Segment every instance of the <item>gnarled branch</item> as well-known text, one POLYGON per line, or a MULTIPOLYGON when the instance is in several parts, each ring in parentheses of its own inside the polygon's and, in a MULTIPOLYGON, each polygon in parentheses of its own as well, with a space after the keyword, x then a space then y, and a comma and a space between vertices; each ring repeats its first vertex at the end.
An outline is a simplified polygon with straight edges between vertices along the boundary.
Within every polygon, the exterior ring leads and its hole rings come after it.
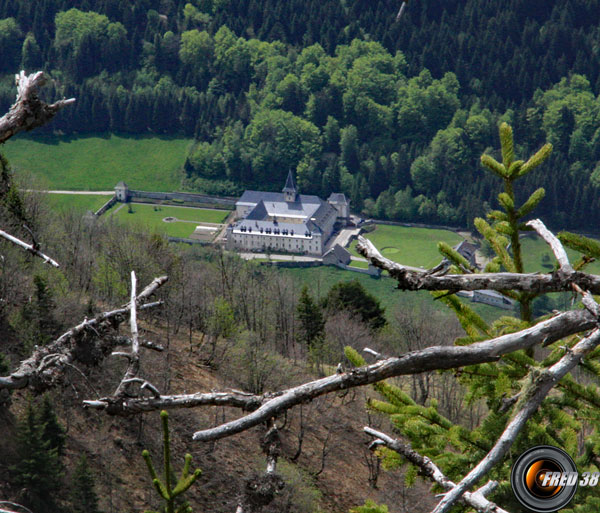
POLYGON ((55 116, 57 112, 65 106, 75 102, 75 98, 60 100, 52 104, 47 104, 39 99, 38 94, 38 89, 46 83, 46 77, 43 72, 39 71, 27 76, 23 70, 15 76, 18 93, 15 102, 4 116, 0 118, 0 143, 4 142, 17 133, 30 130, 48 123, 55 116))
POLYGON ((502 291, 511 289, 539 294, 551 292, 571 291, 573 283, 595 294, 600 294, 600 276, 580 272, 543 274, 535 273, 485 273, 446 275, 438 275, 427 272, 408 268, 383 256, 368 239, 359 235, 357 247, 358 252, 367 258, 374 266, 387 271, 398 283, 398 288, 403 290, 458 291, 491 290, 502 291))
MULTIPOLYGON (((78 325, 70 329, 53 342, 43 347, 36 347, 32 355, 20 363, 19 367, 8 376, 0 377, 0 389, 17 389, 29 387, 38 392, 42 391, 50 387, 62 376, 64 369, 75 360, 87 362, 103 359, 106 354, 117 345, 118 339, 109 337, 101 343, 88 347, 83 348, 79 346, 86 334, 91 332, 96 339, 108 333, 124 320, 130 309, 130 304, 122 308, 102 313, 91 319, 86 319, 78 325)), ((147 299, 162 285, 167 281, 167 276, 154 279, 137 297, 136 302, 138 304, 147 299)), ((140 309, 145 310, 161 305, 161 301, 141 305, 140 309)))

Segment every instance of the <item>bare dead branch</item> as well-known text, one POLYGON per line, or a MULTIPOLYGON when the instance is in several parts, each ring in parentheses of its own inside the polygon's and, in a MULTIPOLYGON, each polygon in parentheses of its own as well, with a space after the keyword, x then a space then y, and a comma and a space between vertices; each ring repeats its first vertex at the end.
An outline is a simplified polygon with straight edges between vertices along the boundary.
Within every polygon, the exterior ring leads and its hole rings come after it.
MULTIPOLYGON (((20 504, 15 503, 10 501, 0 501, 0 505, 6 505, 11 506, 14 508, 21 509, 28 513, 32 513, 32 511, 26 507, 20 504)), ((4 510, 0 509, 0 513, 17 513, 11 510, 4 510)))
POLYGON ((456 291, 465 290, 469 291, 478 290, 494 290, 498 291, 511 290, 525 291, 539 294, 551 292, 570 291, 574 282, 583 289, 595 294, 600 294, 600 276, 575 271, 570 274, 560 273, 541 274, 537 273, 481 273, 462 275, 433 275, 425 271, 410 269, 383 256, 368 239, 359 235, 357 247, 358 252, 367 258, 374 266, 388 271, 391 277, 398 281, 398 288, 404 290, 456 291))
POLYGON ((530 348, 541 342, 550 343, 571 334, 593 328, 596 324, 595 319, 585 310, 566 312, 524 330, 466 346, 434 346, 383 360, 371 365, 350 370, 342 374, 337 374, 314 381, 271 395, 266 395, 262 405, 255 411, 243 417, 213 428, 196 432, 192 438, 197 441, 212 441, 239 433, 259 424, 298 404, 311 400, 324 394, 370 384, 392 377, 429 371, 457 368, 480 363, 497 361, 501 356, 517 350, 530 348))
POLYGON ((263 474, 253 474, 246 479, 243 491, 240 495, 236 513, 257 513, 273 501, 277 493, 284 488, 285 483, 281 477, 276 472, 277 461, 281 451, 281 443, 279 433, 276 424, 271 419, 269 422, 269 428, 262 440, 261 445, 266 456, 267 460, 267 467, 263 474))
POLYGON ((140 413, 168 409, 191 408, 203 406, 226 406, 239 408, 245 411, 253 411, 260 407, 263 397, 240 391, 233 390, 229 392, 217 392, 161 396, 157 398, 127 398, 120 402, 115 402, 113 398, 103 398, 95 401, 91 400, 84 401, 84 406, 94 409, 107 410, 108 413, 116 415, 132 415, 140 413))
POLYGON ((0 237, 2 237, 16 245, 21 247, 30 253, 42 259, 46 263, 58 268, 59 264, 54 260, 50 257, 41 252, 38 248, 23 241, 1 230, 0 231, 0 237))
POLYGON ((385 356, 378 352, 370 348, 367 347, 363 349, 363 353, 364 352, 371 355, 377 360, 381 360, 386 358, 385 356))
POLYGON ((27 76, 23 70, 15 77, 18 93, 15 103, 11 106, 7 114, 0 118, 0 143, 4 142, 17 133, 30 130, 48 123, 55 116, 57 112, 65 106, 75 102, 74 98, 61 100, 49 105, 39 99, 38 94, 38 89, 46 83, 46 78, 43 72, 39 71, 27 76))
POLYGON ((402 1, 401 5, 398 12, 396 16, 396 21, 399 21, 402 17, 407 5, 407 3, 406 1, 402 1))
POLYGON ((594 300, 592 295, 588 292, 581 289, 577 284, 573 284, 573 288, 576 293, 581 294, 582 298, 582 303, 587 310, 596 317, 600 317, 600 308, 597 302, 594 300))
MULTIPOLYGON (((165 350, 163 346, 154 342, 146 340, 140 340, 140 347, 142 347, 153 350, 158 352, 162 352, 165 350)), ((115 345, 118 346, 129 346, 133 343, 130 337, 122 336, 118 336, 114 337, 115 345)))
POLYGON ((514 442, 518 434, 538 408, 551 389, 588 354, 600 344, 600 330, 596 329, 591 334, 580 341, 555 364, 549 368, 532 375, 533 381, 524 391, 520 406, 492 449, 469 474, 464 477, 452 490, 448 492, 431 513, 447 513, 466 491, 490 471, 492 467, 502 460, 514 442))
POLYGON ((534 229, 551 248, 559 264, 560 270, 566 275, 570 275, 575 271, 570 264, 568 256, 562 244, 556 236, 549 231, 540 219, 535 219, 525 223, 534 229))
POLYGON ((130 327, 132 344, 131 345, 132 349, 128 357, 129 362, 125 373, 113 395, 117 398, 121 398, 125 395, 127 384, 136 381, 140 366, 139 349, 139 338, 137 322, 137 307, 136 309, 137 297, 136 291, 137 285, 137 280, 134 270, 131 274, 130 312, 130 327))
MULTIPOLYGON (((88 363, 86 359, 92 359, 94 364, 109 354, 116 345, 116 339, 108 337, 92 347, 81 349, 80 344, 91 332, 95 338, 106 335, 116 328, 124 320, 130 309, 129 305, 122 308, 102 313, 91 319, 86 319, 78 325, 70 329, 53 342, 43 347, 36 347, 32 355, 21 362, 17 369, 8 376, 0 377, 0 389, 17 389, 29 387, 38 393, 52 386, 61 378, 65 368, 75 360, 88 363)), ((148 298, 162 285, 167 281, 167 277, 163 276, 154 280, 137 298, 137 303, 148 298)), ((161 301, 140 305, 140 311, 162 305, 161 301)))
MULTIPOLYGON (((457 485, 446 477, 440 469, 428 458, 421 455, 412 449, 410 445, 406 444, 383 433, 367 426, 363 428, 366 433, 376 438, 380 444, 398 453, 411 463, 420 468, 420 474, 435 482, 447 490, 451 490, 457 485)), ((485 498, 497 487, 498 483, 494 481, 490 481, 486 485, 475 492, 471 493, 467 492, 462 496, 462 500, 468 505, 474 508, 481 513, 509 513, 485 498)))

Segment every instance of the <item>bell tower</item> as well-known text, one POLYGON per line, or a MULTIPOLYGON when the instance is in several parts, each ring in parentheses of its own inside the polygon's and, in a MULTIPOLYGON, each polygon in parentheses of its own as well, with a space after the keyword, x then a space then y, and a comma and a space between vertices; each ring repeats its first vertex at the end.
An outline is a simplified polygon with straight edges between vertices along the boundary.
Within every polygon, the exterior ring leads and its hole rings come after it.
POLYGON ((284 194, 284 198, 286 202, 293 202, 297 201, 298 197, 298 193, 293 177, 292 172, 290 169, 289 171, 285 185, 282 191, 284 194))

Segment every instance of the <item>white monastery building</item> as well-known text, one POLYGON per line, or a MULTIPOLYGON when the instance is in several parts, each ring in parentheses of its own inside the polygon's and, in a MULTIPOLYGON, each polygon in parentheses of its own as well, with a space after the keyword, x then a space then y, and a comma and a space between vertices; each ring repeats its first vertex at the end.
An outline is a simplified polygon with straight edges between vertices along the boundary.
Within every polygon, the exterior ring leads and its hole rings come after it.
POLYGON ((238 220, 227 228, 227 248, 260 252, 267 251, 297 253, 322 256, 325 246, 337 223, 345 226, 349 219, 349 203, 342 193, 332 193, 326 202, 316 196, 299 194, 290 171, 283 189, 281 193, 246 190, 236 204, 236 216, 238 220))

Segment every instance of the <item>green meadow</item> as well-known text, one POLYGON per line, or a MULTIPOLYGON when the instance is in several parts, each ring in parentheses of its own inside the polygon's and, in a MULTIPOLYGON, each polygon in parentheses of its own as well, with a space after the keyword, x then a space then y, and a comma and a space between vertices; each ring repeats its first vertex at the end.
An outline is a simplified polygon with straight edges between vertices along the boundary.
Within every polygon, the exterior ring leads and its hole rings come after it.
MULTIPOLYGON (((442 258, 437 249, 437 243, 441 241, 445 242, 452 246, 458 244, 463 238, 454 232, 446 230, 386 225, 377 224, 374 231, 364 234, 381 252, 386 257, 405 265, 416 267, 430 268, 438 264, 442 258)), ((351 245, 350 250, 353 255, 359 256, 356 250, 356 240, 351 245)))
MULTIPOLYGON (((390 315, 395 309, 405 309, 409 310, 432 306, 437 310, 453 315, 452 311, 445 305, 439 301, 435 301, 430 293, 425 291, 401 291, 396 288, 396 281, 386 276, 375 278, 368 275, 344 270, 331 266, 322 266, 309 268, 280 268, 279 272, 287 274, 293 277, 299 287, 307 285, 312 295, 317 298, 323 298, 336 282, 357 280, 364 286, 366 290, 377 297, 390 315)), ((473 309, 489 323, 508 312, 483 304, 475 303, 465 300, 473 309)))
POLYGON ((39 187, 57 190, 112 190, 121 179, 132 188, 153 191, 172 191, 180 189, 183 165, 192 140, 183 138, 147 136, 124 136, 108 134, 100 136, 75 137, 71 136, 40 136, 33 138, 25 136, 18 136, 7 141, 3 148, 3 152, 16 173, 30 174, 39 187))
POLYGON ((110 215, 119 222, 130 223, 152 232, 161 233, 174 237, 187 238, 192 234, 199 223, 222 223, 230 212, 223 210, 202 209, 168 206, 159 206, 132 203, 126 205, 118 204, 105 215, 110 215), (166 222, 162 220, 169 216, 178 219, 174 222, 166 222), (131 205, 131 214, 128 210, 131 205))
POLYGON ((85 212, 89 210, 95 212, 111 198, 111 196, 103 195, 88 195, 60 194, 48 194, 43 195, 52 209, 61 211, 73 209, 79 211, 85 212))
MULTIPOLYGON (((548 244, 539 237, 535 236, 528 236, 521 239, 524 268, 525 272, 541 272, 545 273, 550 272, 555 268, 556 260, 548 244)), ((600 262, 595 261, 584 268, 585 272, 596 274, 600 274, 600 262)), ((582 255, 577 252, 567 248, 566 250, 571 264, 576 263, 582 255)))

